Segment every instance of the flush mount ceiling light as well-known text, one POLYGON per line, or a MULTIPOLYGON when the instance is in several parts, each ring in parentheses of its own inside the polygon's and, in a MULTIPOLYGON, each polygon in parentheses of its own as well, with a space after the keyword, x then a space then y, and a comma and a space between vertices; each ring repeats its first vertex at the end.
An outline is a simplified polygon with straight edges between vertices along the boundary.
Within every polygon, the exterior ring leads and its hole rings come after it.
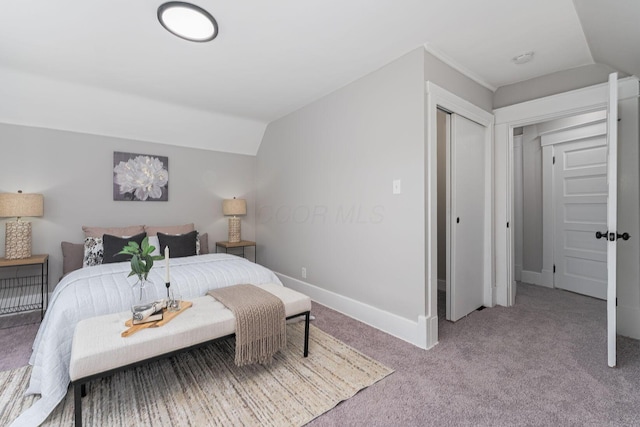
POLYGON ((533 59, 534 53, 533 51, 529 51, 516 56, 511 59, 514 64, 520 65, 529 62, 533 59))
POLYGON ((161 5, 158 9, 158 19, 162 26, 170 32, 175 35, 186 40, 197 42, 205 42, 213 40, 217 36, 218 30, 218 26, 216 21, 211 14, 198 6, 184 2, 168 2, 161 5))

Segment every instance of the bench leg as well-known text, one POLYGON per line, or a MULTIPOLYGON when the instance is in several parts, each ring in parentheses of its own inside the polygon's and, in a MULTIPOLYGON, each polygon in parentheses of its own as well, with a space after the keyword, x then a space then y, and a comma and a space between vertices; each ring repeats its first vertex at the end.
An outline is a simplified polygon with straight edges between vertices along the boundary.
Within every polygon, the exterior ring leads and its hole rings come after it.
POLYGON ((82 402, 81 398, 84 390, 86 391, 84 382, 83 384, 78 383, 74 383, 74 407, 75 427, 82 427, 82 402))
POLYGON ((305 328, 304 349, 304 357, 308 357, 309 338, 310 318, 310 312, 306 312, 305 317, 305 328))

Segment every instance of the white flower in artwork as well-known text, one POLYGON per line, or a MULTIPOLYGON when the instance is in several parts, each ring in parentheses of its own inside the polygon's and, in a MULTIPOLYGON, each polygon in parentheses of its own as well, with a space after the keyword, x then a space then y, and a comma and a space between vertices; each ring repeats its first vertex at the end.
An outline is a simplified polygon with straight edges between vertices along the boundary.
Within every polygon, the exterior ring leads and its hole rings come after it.
POLYGON ((120 194, 130 193, 134 194, 137 199, 143 201, 149 198, 159 199, 162 195, 162 189, 168 182, 168 172, 164 167, 163 163, 157 158, 153 158, 148 156, 138 156, 127 161, 122 161, 114 167, 115 176, 114 181, 120 188, 120 194))

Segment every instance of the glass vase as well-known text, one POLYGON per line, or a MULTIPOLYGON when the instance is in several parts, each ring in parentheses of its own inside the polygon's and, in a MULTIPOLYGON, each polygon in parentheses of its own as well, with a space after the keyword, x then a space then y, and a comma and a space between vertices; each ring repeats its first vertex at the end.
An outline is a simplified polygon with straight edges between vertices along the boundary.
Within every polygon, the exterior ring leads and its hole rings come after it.
POLYGON ((139 279, 132 287, 134 295, 134 300, 136 305, 140 305, 147 302, 147 295, 146 288, 150 281, 147 279, 139 279))

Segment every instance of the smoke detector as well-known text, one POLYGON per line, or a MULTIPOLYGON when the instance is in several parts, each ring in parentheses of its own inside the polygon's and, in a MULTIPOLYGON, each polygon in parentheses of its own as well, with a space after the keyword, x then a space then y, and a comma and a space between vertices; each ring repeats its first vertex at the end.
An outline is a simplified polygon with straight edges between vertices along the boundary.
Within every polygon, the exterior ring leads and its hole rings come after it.
POLYGON ((512 58, 511 61, 516 64, 519 65, 524 64, 531 61, 533 59, 534 53, 533 51, 529 51, 518 55, 512 58))

